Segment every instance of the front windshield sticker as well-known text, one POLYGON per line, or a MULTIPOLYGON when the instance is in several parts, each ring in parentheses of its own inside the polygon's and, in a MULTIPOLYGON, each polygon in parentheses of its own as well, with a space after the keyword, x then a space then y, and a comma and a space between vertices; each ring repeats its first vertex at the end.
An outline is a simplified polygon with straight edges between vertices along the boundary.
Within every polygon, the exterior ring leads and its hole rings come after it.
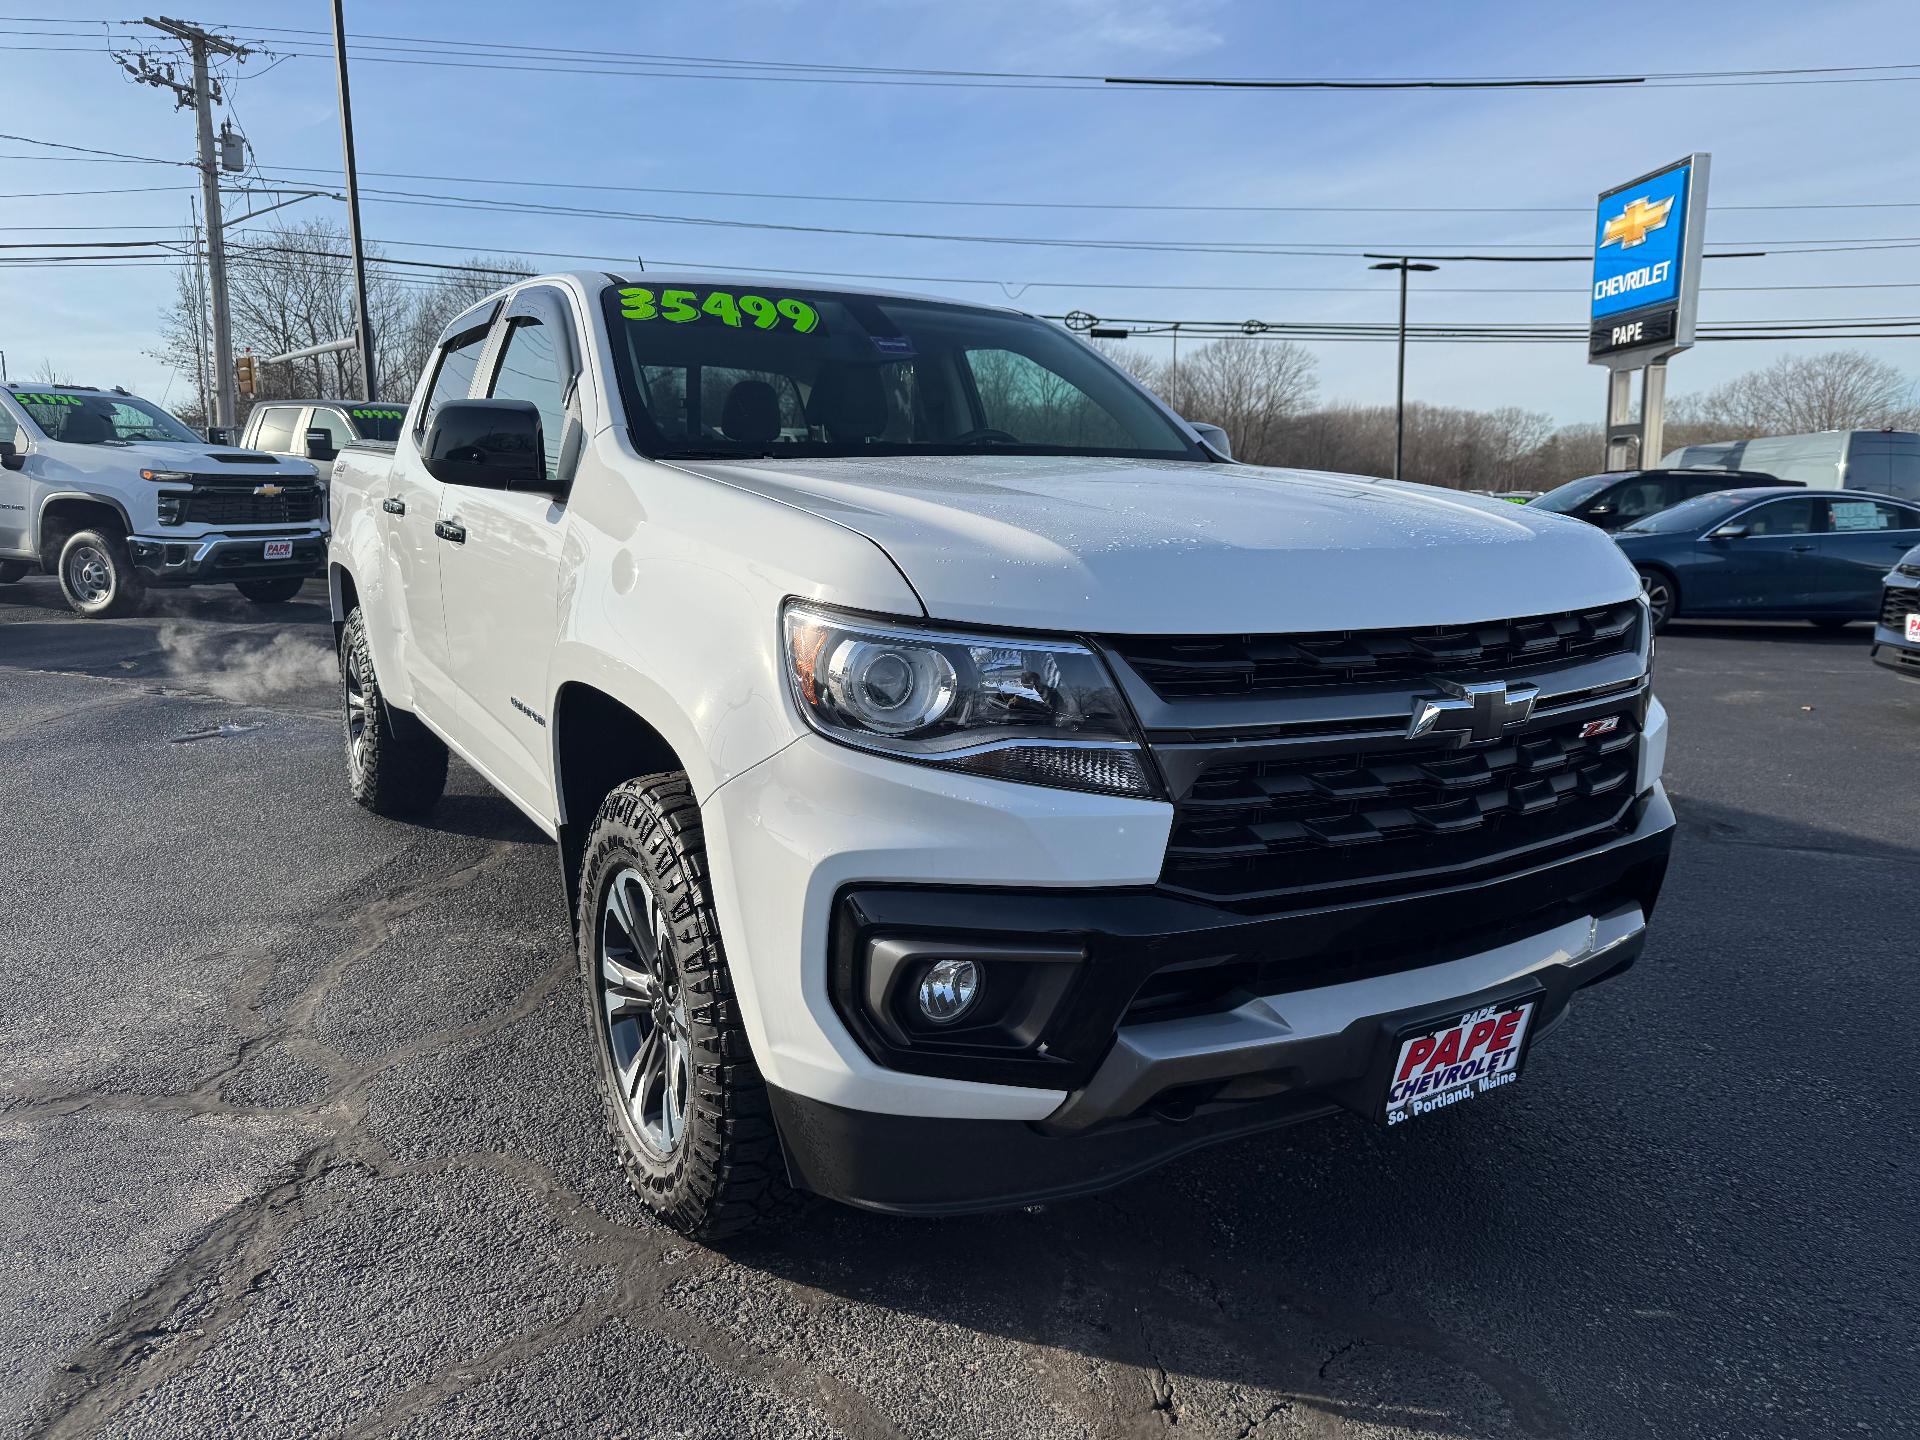
POLYGON ((78 398, 70 395, 48 394, 29 392, 12 392, 15 399, 22 404, 49 405, 81 406, 83 402, 78 398))
POLYGON ((619 291, 622 318, 638 321, 662 319, 675 323, 714 321, 737 329, 748 322, 756 329, 767 330, 779 327, 784 319, 797 334, 823 333, 819 312, 810 304, 795 297, 772 297, 715 290, 704 293, 686 289, 669 289, 658 292, 642 287, 622 287, 619 291))
POLYGON ((349 412, 352 418, 359 420, 389 420, 398 421, 405 419, 405 412, 397 409, 373 408, 352 408, 349 412))

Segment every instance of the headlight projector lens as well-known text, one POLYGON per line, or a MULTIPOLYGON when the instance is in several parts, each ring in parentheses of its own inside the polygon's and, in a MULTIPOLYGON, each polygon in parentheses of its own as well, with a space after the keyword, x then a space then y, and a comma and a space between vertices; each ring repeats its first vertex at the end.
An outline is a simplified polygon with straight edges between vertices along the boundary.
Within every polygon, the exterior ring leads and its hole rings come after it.
POLYGON ((982 987, 980 973, 974 961, 963 959, 942 959, 929 969, 918 990, 918 1004, 923 1017, 932 1023, 940 1025, 951 1024, 965 1015, 977 1001, 982 987))

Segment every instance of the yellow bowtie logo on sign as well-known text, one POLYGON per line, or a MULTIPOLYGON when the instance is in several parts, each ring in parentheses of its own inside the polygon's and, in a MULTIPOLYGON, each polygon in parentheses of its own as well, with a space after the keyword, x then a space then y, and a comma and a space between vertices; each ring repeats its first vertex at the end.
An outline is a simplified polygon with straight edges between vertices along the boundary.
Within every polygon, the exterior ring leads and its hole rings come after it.
POLYGON ((1651 203, 1643 196, 1630 202, 1619 215, 1606 222, 1601 241, 1602 246, 1618 244, 1624 249, 1642 244, 1650 232, 1665 226, 1674 202, 1674 196, 1651 203))

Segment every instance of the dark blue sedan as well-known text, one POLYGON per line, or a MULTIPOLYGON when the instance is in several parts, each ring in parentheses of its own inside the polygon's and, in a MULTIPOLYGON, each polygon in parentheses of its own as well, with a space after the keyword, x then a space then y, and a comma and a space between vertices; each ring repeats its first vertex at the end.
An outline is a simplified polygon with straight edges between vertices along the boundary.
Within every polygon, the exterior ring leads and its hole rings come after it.
POLYGON ((1920 541, 1920 507, 1891 497, 1851 490, 1788 489, 1776 486, 1725 490, 1691 499, 1615 533, 1615 540, 1643 577, 1657 630, 1676 617, 1802 619, 1827 629, 1878 617, 1882 579, 1891 564, 1920 541))

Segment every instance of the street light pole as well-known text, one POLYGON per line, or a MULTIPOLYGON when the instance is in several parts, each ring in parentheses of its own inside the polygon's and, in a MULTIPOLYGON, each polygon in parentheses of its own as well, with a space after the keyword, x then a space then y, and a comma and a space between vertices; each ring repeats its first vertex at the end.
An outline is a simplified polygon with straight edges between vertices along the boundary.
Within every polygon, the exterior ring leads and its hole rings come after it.
POLYGON ((1368 268, 1375 270, 1397 270, 1399 274, 1399 306, 1393 478, 1397 480, 1402 477, 1404 453, 1405 377, 1407 332, 1408 276, 1411 271, 1430 272, 1439 269, 1437 264, 1416 262, 1402 258, 1391 262, 1376 263, 1368 268))

